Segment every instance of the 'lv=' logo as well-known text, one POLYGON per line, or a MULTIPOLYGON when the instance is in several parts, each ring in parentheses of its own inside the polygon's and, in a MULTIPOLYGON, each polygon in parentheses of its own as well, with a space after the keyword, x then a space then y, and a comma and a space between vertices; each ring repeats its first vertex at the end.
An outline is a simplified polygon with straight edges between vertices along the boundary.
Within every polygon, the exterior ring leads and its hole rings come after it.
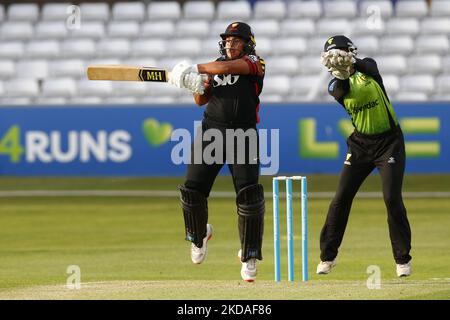
POLYGON ((214 78, 213 86, 215 87, 229 85, 233 85, 238 81, 239 77, 239 75, 233 75, 229 74, 227 75, 215 75, 214 78))

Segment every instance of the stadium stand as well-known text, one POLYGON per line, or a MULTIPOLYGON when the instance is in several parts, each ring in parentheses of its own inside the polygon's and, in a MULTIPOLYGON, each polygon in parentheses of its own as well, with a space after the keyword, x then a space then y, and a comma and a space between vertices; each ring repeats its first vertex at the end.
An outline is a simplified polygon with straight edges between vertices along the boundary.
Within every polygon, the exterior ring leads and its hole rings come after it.
POLYGON ((387 90, 392 100, 450 100, 450 5, 448 0, 433 0, 429 6, 425 0, 378 0, 342 1, 322 0, 285 1, 210 1, 206 0, 168 1, 76 1, 81 15, 79 28, 68 23, 69 15, 77 12, 69 9, 70 2, 35 1, 31 3, 4 1, 0 8, 0 104, 145 103, 176 103, 189 101, 189 95, 167 85, 134 83, 98 83, 86 81, 85 68, 92 63, 133 64, 171 68, 177 62, 185 59, 195 64, 217 59, 219 35, 231 21, 239 20, 250 23, 255 34, 258 53, 267 60, 267 72, 262 101, 271 102, 304 101, 331 101, 325 90, 330 77, 319 61, 319 55, 328 36, 340 33, 349 35, 358 47, 358 57, 372 56, 376 59, 384 77, 387 90))

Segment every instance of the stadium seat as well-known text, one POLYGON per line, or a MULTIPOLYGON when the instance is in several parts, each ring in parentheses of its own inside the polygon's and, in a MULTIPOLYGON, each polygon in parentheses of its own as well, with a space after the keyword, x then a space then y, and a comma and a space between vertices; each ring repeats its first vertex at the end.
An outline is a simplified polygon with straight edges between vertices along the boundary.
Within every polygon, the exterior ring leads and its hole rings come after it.
POLYGON ((124 65, 137 66, 147 66, 149 67, 153 66, 157 66, 157 60, 153 58, 146 57, 142 57, 140 58, 133 58, 123 59, 122 62, 124 65))
POLYGON ((176 35, 179 37, 195 37, 202 38, 208 36, 210 31, 209 30, 209 23, 205 21, 185 20, 180 20, 176 25, 176 35))
POLYGON ((95 58, 97 59, 86 60, 86 66, 91 65, 114 65, 121 64, 121 60, 117 58, 95 58))
POLYGON ((105 36, 106 34, 105 29, 105 25, 101 22, 83 22, 81 27, 79 29, 75 29, 71 30, 70 31, 71 36, 75 38, 86 38, 99 39, 105 36))
POLYGON ((17 97, 15 98, 4 98, 0 100, 0 105, 8 106, 11 105, 30 105, 32 101, 32 99, 31 98, 21 97, 17 97))
MULTIPOLYGON (((6 79, 14 76, 16 70, 15 68, 15 64, 13 60, 0 60, 0 79, 6 79)), ((1 91, 0 94, 1 96, 1 91)))
POLYGON ((433 0, 431 3, 430 15, 433 17, 450 17, 450 7, 448 1, 449 0, 433 0))
POLYGON ((215 8, 213 2, 209 1, 185 1, 183 8, 183 17, 186 19, 194 19, 213 20, 215 13, 215 8))
MULTIPOLYGON (((426 18, 422 20, 420 28, 421 34, 441 35, 445 35, 450 36, 450 17, 442 18, 438 18, 434 17, 432 18, 426 18)), ((447 4, 450 6, 450 3, 447 4)))
POLYGON ((159 21, 143 22, 141 25, 140 38, 163 38, 165 39, 173 37, 175 34, 175 23, 170 20, 163 20, 159 21))
POLYGON ((357 37, 353 37, 352 40, 358 49, 358 55, 363 56, 371 56, 379 51, 379 42, 377 37, 375 36, 359 36, 357 37))
POLYGON ((148 87, 148 91, 149 95, 153 98, 162 97, 172 97, 174 98, 178 96, 182 93, 182 91, 174 86, 168 85, 165 83, 152 83, 152 85, 148 87))
POLYGON ((293 54, 299 56, 307 50, 306 40, 304 38, 296 37, 290 37, 286 38, 282 38, 274 40, 272 46, 275 53, 279 55, 293 54))
POLYGON ((299 20, 295 19, 290 19, 281 22, 280 27, 280 36, 310 36, 314 34, 315 30, 315 25, 313 19, 303 19, 299 20))
POLYGON ((323 35, 327 37, 338 34, 342 34, 347 35, 352 31, 352 25, 348 20, 344 19, 339 19, 331 18, 329 19, 322 19, 317 22, 317 33, 321 35, 323 35))
POLYGON ((389 99, 392 99, 393 95, 398 92, 398 91, 400 88, 400 84, 398 76, 394 75, 384 75, 382 76, 383 80, 383 84, 386 90, 387 96, 388 94, 389 99))
POLYGON ((256 53, 260 55, 264 58, 268 57, 269 55, 274 54, 274 48, 270 39, 265 37, 260 37, 255 39, 257 43, 256 46, 256 53))
POLYGON ((165 53, 173 56, 193 57, 201 55, 202 54, 201 49, 201 41, 196 38, 182 38, 184 39, 179 39, 171 41, 170 44, 170 51, 165 53))
POLYGON ((450 102, 450 94, 433 94, 428 98, 435 102, 443 102, 448 103, 449 100, 450 102))
POLYGON ((215 57, 219 57, 219 46, 218 42, 220 41, 219 38, 207 38, 201 42, 201 51, 202 55, 205 55, 215 57))
MULTIPOLYGON (((221 40, 220 39, 219 35, 225 31, 230 22, 231 21, 225 20, 227 21, 212 21, 210 25, 210 36, 213 37, 217 37, 217 41, 221 40)), ((255 34, 255 37, 257 41, 258 39, 258 34, 255 34)))
POLYGON ((148 94, 149 86, 153 85, 148 83, 142 82, 128 82, 124 81, 126 82, 112 82, 112 91, 115 97, 129 97, 144 96, 148 94))
POLYGON ((386 74, 393 74, 400 75, 404 74, 407 70, 407 63, 406 58, 402 55, 385 55, 387 56, 382 56, 375 58, 379 70, 382 76, 386 74))
POLYGON ((194 104, 194 102, 193 98, 191 94, 183 94, 179 96, 176 102, 180 104, 194 104))
POLYGON ((48 97, 70 97, 76 95, 76 83, 74 79, 68 78, 53 78, 51 79, 47 79, 43 81, 42 86, 42 95, 48 97))
POLYGON ((32 38, 34 33, 32 23, 28 22, 12 22, 6 21, 1 25, 1 29, 0 38, 2 41, 9 40, 27 40, 32 38))
POLYGON ((119 97, 107 97, 102 100, 102 103, 111 105, 111 104, 130 105, 138 103, 138 99, 136 97, 126 96, 121 96, 119 97))
POLYGON ((28 78, 22 78, 18 79, 11 79, 4 83, 4 92, 5 92, 4 96, 8 98, 28 98, 38 96, 39 92, 39 87, 38 83, 36 79, 28 78))
POLYGON ((303 74, 319 74, 325 70, 325 68, 320 62, 320 56, 318 55, 314 55, 310 56, 305 56, 300 58, 299 61, 299 72, 303 74))
POLYGON ((334 1, 326 1, 323 3, 324 15, 327 18, 345 18, 349 19, 355 17, 357 13, 357 6, 355 1, 349 1, 345 0, 347 1, 342 1, 338 3, 334 1))
POLYGON ((401 77, 400 82, 402 91, 416 92, 431 93, 434 89, 434 77, 431 75, 407 75, 401 77))
POLYGON ((58 41, 52 40, 31 40, 26 46, 26 56, 30 58, 44 58, 49 59, 56 58, 60 56, 60 45, 58 41))
POLYGON ((252 11, 249 2, 245 1, 239 1, 222 1, 218 3, 217 10, 217 18, 221 20, 234 21, 242 21, 244 22, 250 19, 252 11))
POLYGON ((267 103, 281 103, 287 100, 285 95, 273 94, 267 94, 263 91, 261 95, 260 96, 260 100, 263 105, 267 103))
POLYGON ((392 99, 393 101, 404 102, 406 102, 427 101, 428 100, 428 96, 427 94, 423 92, 407 91, 403 91, 396 94, 394 99, 392 99))
POLYGON ((359 13, 360 17, 364 17, 365 19, 370 16, 372 16, 379 13, 382 18, 387 19, 385 18, 390 18, 393 14, 393 5, 391 0, 379 0, 377 1, 370 0, 366 1, 362 1, 360 4, 360 8, 359 13))
POLYGON ((322 5, 320 1, 316 0, 309 1, 292 1, 288 2, 288 7, 287 14, 289 18, 297 19, 300 18, 307 18, 316 19, 322 16, 322 5))
POLYGON ((142 57, 146 56, 153 57, 160 56, 168 53, 166 47, 166 41, 161 39, 156 39, 152 40, 136 40, 132 41, 131 46, 131 55, 137 57, 142 57))
POLYGON ((87 97, 80 96, 76 96, 71 98, 70 98, 67 103, 71 105, 93 105, 100 104, 104 101, 103 100, 101 97, 91 96, 85 96, 87 97))
POLYGON ((297 76, 291 79, 291 93, 297 95, 305 95, 309 93, 312 89, 317 87, 320 83, 320 75, 300 75, 302 76, 297 76))
POLYGON ((96 53, 96 48, 94 40, 90 39, 68 39, 61 43, 61 48, 64 58, 86 58, 94 56, 96 53))
POLYGON ((386 23, 382 19, 374 21, 370 20, 366 18, 358 18, 353 20, 352 19, 351 25, 352 24, 353 35, 356 36, 379 36, 383 34, 384 34, 386 27, 386 23))
POLYGON ((80 5, 80 9, 82 13, 82 17, 83 21, 101 21, 106 22, 110 18, 110 14, 109 5, 106 3, 99 2, 97 3, 81 3, 80 5))
POLYGON ((442 58, 443 72, 450 74, 450 56, 443 56, 442 58))
POLYGON ((51 61, 48 68, 50 77, 63 78, 67 77, 76 78, 86 77, 86 66, 83 60, 79 59, 69 59, 65 60, 61 60, 51 61))
POLYGON ((282 20, 286 15, 286 4, 282 1, 259 1, 255 3, 253 10, 254 12, 254 19, 275 19, 282 20))
POLYGON ((320 59, 320 55, 324 48, 324 45, 328 38, 327 36, 318 36, 310 38, 309 39, 307 45, 307 52, 312 55, 317 55, 320 59))
POLYGON ((269 37, 276 37, 279 35, 280 31, 280 27, 278 21, 271 19, 273 20, 253 20, 249 21, 249 25, 251 26, 253 33, 254 31, 255 36, 257 35, 258 37, 262 36, 269 37))
POLYGON ((67 98, 61 97, 39 97, 34 100, 35 105, 36 104, 41 105, 66 105, 67 103, 67 98))
POLYGON ((176 102, 176 98, 172 96, 156 96, 154 97, 146 97, 139 99, 138 98, 138 103, 146 105, 167 104, 172 104, 176 102))
POLYGON ((107 97, 112 95, 113 93, 112 81, 92 81, 85 79, 77 81, 76 85, 77 86, 73 85, 73 90, 71 87, 71 93, 76 91, 78 96, 92 96, 107 97))
POLYGON ((285 56, 273 56, 267 59, 266 60, 266 66, 268 66, 266 69, 266 74, 270 74, 293 75, 297 74, 299 70, 299 63, 298 58, 294 55, 287 55, 285 56))
POLYGON ((381 49, 381 53, 386 54, 401 54, 406 55, 411 53, 414 49, 414 43, 412 38, 408 36, 387 36, 382 38, 381 37, 380 45, 381 49))
POLYGON ((408 72, 416 74, 436 74, 442 72, 442 63, 440 55, 430 54, 426 55, 413 55, 408 58, 408 72))
POLYGON ((419 21, 417 19, 413 18, 391 18, 386 24, 386 31, 388 35, 405 35, 414 36, 418 34, 420 29, 419 21))
POLYGON ((8 20, 11 21, 25 21, 34 22, 38 20, 39 18, 39 8, 37 4, 33 3, 22 3, 16 4, 12 3, 8 8, 8 20))
POLYGON ((411 17, 422 18, 428 14, 428 9, 426 1, 408 0, 404 0, 406 1, 397 1, 396 3, 395 12, 397 17, 411 17))
POLYGON ((35 37, 41 39, 62 39, 67 37, 70 31, 67 29, 64 21, 41 21, 36 24, 35 29, 35 37))
POLYGON ((159 2, 151 2, 148 6, 148 14, 149 20, 178 20, 181 16, 181 9, 180 4, 176 1, 163 1, 159 2))
POLYGON ((117 2, 113 4, 112 14, 113 20, 120 20, 122 21, 127 20, 132 20, 137 22, 144 20, 146 11, 145 4, 141 2, 117 2))
POLYGON ((110 37, 129 38, 134 38, 140 36, 140 28, 138 23, 134 21, 111 21, 108 25, 108 36, 110 37))
POLYGON ((11 59, 16 59, 20 58, 24 55, 25 51, 25 47, 23 42, 17 41, 6 42, 0 41, 0 58, 11 59))
POLYGON ((96 47, 97 51, 97 57, 111 57, 122 58, 127 56, 130 52, 130 42, 126 39, 104 39, 100 40, 96 47))
POLYGON ((42 8, 41 12, 42 18, 42 20, 51 21, 51 20, 56 21, 54 20, 61 21, 66 21, 68 15, 67 13, 68 7, 72 5, 69 3, 45 3, 42 8))
POLYGON ((434 36, 430 35, 424 36, 418 36, 416 39, 416 53, 429 53, 444 54, 448 53, 450 49, 450 45, 449 38, 443 35, 438 35, 434 36))
POLYGON ((450 73, 446 74, 444 74, 437 77, 436 80, 436 89, 437 93, 442 94, 450 95, 450 73))
POLYGON ((16 78, 44 79, 48 77, 48 64, 47 60, 41 59, 43 60, 31 60, 28 59, 24 60, 20 60, 16 62, 16 70, 26 70, 26 72, 19 72, 16 74, 16 78))

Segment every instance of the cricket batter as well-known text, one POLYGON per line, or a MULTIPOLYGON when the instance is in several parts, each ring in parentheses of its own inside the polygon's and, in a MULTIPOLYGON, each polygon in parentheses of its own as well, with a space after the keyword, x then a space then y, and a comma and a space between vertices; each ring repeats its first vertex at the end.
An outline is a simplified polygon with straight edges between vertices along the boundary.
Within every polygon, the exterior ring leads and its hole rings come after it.
MULTIPOLYGON (((186 180, 183 186, 180 185, 182 210, 184 215, 186 240, 191 241, 191 259, 193 263, 200 264, 205 260, 207 252, 207 242, 212 237, 213 229, 208 222, 208 209, 207 200, 216 177, 226 161, 231 173, 237 197, 236 201, 238 217, 238 225, 241 247, 238 253, 241 261, 241 274, 243 281, 253 282, 257 274, 256 261, 262 259, 262 246, 265 208, 263 186, 258 183, 260 166, 258 154, 249 158, 249 151, 258 141, 245 140, 245 163, 240 163, 236 160, 240 155, 235 153, 233 164, 225 160, 225 155, 231 150, 225 150, 229 139, 225 130, 230 129, 256 133, 256 125, 259 121, 259 96, 262 91, 265 65, 263 60, 255 53, 255 39, 250 26, 242 22, 235 22, 230 24, 220 36, 222 40, 219 43, 221 57, 213 62, 191 66, 183 62, 176 65, 171 72, 171 80, 172 84, 183 83, 184 75, 192 73, 207 74, 209 79, 204 82, 204 94, 194 94, 194 100, 198 106, 206 105, 202 127, 202 134, 209 129, 216 129, 222 133, 224 154, 222 163, 194 163, 194 149, 199 147, 203 152, 213 141, 195 141, 192 145, 191 162, 188 166, 186 180)), ((230 151, 236 153, 236 149, 230 151)))
POLYGON ((411 275, 411 232, 406 210, 402 198, 402 185, 405 166, 405 148, 403 135, 391 103, 387 96, 376 62, 372 58, 356 59, 356 48, 350 39, 342 35, 337 35, 328 39, 324 46, 324 51, 321 56, 321 61, 334 77, 328 85, 328 91, 345 109, 350 116, 355 130, 347 140, 348 150, 335 196, 330 205, 327 217, 320 236, 321 261, 317 267, 317 274, 328 274, 336 264, 336 259, 344 234, 353 199, 365 178, 376 168, 380 171, 384 200, 387 208, 389 231, 394 258, 397 265, 396 272, 399 277, 411 275))

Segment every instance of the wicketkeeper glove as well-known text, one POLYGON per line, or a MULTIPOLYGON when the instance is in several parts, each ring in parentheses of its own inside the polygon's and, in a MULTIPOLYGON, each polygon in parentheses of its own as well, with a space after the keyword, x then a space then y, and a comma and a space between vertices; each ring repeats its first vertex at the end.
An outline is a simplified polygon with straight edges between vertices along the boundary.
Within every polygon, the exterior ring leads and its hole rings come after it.
POLYGON ((332 75, 339 79, 343 80, 347 79, 350 75, 351 68, 356 61, 354 52, 348 52, 343 50, 337 49, 333 49, 326 52, 323 52, 320 59, 321 63, 325 66, 332 75))

